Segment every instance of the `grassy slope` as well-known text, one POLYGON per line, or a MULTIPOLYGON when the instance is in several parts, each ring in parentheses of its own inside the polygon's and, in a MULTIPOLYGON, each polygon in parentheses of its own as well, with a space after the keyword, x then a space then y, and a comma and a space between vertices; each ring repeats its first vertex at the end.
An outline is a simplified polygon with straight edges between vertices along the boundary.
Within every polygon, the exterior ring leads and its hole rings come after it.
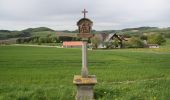
MULTIPOLYGON (((31 100, 29 99, 38 100, 74 100, 75 92, 76 87, 72 83, 73 76, 76 74, 80 74, 81 64, 81 49, 73 49, 51 48, 29 47, 2 46, 1 45, 0 49, 0 100, 31 100)), ((98 81, 98 83, 95 88, 95 95, 97 99, 102 100, 111 100, 115 99, 122 100, 134 100, 138 99, 143 100, 168 100, 170 97, 170 58, 170 49, 161 48, 159 49, 120 49, 104 51, 100 50, 94 51, 89 51, 89 72, 92 74, 96 74, 98 81)))
POLYGON ((47 37, 47 35, 51 34, 51 36, 56 36, 56 32, 52 31, 42 31, 38 32, 32 32, 31 35, 33 36, 46 37, 47 37))

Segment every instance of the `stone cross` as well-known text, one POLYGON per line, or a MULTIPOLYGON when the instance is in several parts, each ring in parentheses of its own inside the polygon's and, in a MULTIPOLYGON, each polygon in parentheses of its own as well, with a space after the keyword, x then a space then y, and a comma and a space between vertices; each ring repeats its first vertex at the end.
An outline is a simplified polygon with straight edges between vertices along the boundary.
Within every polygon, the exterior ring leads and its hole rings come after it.
MULTIPOLYGON (((84 39, 83 37, 82 48, 82 68, 81 73, 82 77, 86 78, 87 76, 88 78, 88 70, 87 65, 88 67, 87 62, 87 45, 86 38, 84 39)), ((84 11, 81 12, 84 14, 84 18, 86 18, 86 13, 88 13, 88 10, 87 12, 85 8, 84 11)))
POLYGON ((88 13, 88 10, 87 12, 85 8, 82 12, 84 14, 84 18, 86 18, 86 13, 88 13))
POLYGON ((88 69, 87 52, 87 42, 88 38, 90 38, 94 36, 95 35, 91 34, 91 31, 93 23, 90 19, 86 18, 86 13, 89 13, 84 9, 85 10, 81 12, 84 14, 84 18, 80 19, 77 23, 77 25, 79 29, 79 34, 76 35, 81 38, 82 38, 82 64, 81 75, 75 75, 73 81, 73 83, 77 85, 77 89, 76 100, 94 100, 94 95, 93 88, 94 86, 97 82, 96 76, 94 75, 88 75, 88 69))

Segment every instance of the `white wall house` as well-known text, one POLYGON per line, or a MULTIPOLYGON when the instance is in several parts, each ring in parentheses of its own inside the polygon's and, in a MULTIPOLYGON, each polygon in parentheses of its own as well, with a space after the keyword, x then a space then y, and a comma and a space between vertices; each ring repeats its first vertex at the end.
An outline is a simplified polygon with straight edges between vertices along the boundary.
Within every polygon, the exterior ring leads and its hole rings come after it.
POLYGON ((148 48, 159 48, 161 47, 157 44, 148 44, 148 48))

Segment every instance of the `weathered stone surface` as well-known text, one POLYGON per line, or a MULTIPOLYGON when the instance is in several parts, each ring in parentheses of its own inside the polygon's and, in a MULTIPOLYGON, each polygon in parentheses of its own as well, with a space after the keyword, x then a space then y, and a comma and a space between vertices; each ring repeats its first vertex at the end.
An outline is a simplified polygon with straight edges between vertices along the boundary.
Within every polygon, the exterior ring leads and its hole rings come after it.
POLYGON ((84 41, 82 43, 82 66, 81 75, 83 78, 87 78, 88 76, 88 69, 87 65, 88 67, 87 58, 87 43, 88 42, 84 41))
POLYGON ((94 84, 80 84, 82 85, 77 85, 77 89, 76 100, 94 100, 94 95, 93 88, 94 84))
POLYGON ((90 75, 86 78, 84 78, 80 75, 75 75, 73 81, 74 84, 96 84, 97 82, 96 76, 94 75, 90 75))
POLYGON ((77 24, 79 31, 80 34, 86 34, 91 33, 93 23, 90 19, 84 18, 80 19, 77 23, 77 24))
POLYGON ((94 75, 90 75, 86 78, 84 78, 80 75, 75 75, 73 81, 73 82, 77 87, 77 89, 76 100, 94 100, 94 95, 93 88, 94 86, 97 82, 96 76, 94 75))
POLYGON ((85 33, 83 34, 77 34, 78 37, 83 38, 90 38, 94 36, 94 34, 85 33))

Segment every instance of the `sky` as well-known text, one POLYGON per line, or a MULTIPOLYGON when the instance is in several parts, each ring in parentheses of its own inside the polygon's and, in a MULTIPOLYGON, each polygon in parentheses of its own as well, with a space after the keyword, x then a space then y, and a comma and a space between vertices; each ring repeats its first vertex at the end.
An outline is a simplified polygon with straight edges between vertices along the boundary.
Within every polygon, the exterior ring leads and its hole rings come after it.
POLYGON ((114 30, 126 28, 139 27, 145 26, 158 27, 169 27, 170 25, 170 0, 0 0, 0 30, 4 29, 11 30, 22 30, 27 28, 42 27, 47 27, 51 28, 55 30, 76 30, 77 28, 76 24, 78 20, 82 18, 83 16, 82 12, 81 12, 84 8, 88 11, 87 16, 87 18, 91 19, 93 22, 93 29, 98 30, 114 30))

